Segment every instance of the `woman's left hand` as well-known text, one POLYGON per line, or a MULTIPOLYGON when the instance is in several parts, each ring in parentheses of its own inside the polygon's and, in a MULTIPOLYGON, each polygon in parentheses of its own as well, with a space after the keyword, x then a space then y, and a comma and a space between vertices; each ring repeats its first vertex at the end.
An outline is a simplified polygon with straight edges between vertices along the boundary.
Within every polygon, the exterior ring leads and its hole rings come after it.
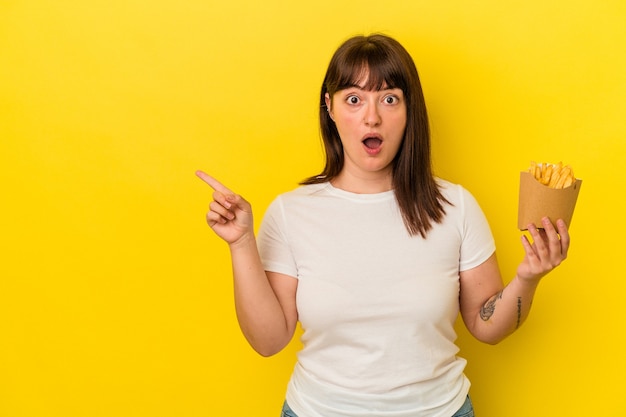
POLYGON ((556 229, 548 217, 542 219, 542 229, 537 228, 535 224, 528 225, 528 230, 533 240, 532 244, 524 234, 522 237, 522 242, 525 252, 524 258, 517 269, 517 277, 523 280, 538 282, 544 276, 566 259, 570 243, 570 239, 566 223, 561 219, 556 221, 556 229))

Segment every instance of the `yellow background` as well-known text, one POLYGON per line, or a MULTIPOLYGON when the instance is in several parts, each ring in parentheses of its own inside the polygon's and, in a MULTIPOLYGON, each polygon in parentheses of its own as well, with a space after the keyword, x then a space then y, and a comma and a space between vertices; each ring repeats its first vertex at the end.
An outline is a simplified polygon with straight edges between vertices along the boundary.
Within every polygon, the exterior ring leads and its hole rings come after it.
POLYGON ((341 41, 354 34, 381 31, 396 37, 409 49, 418 64, 431 116, 435 167, 438 175, 465 185, 478 199, 492 224, 504 277, 509 280, 523 254, 516 225, 518 175, 532 160, 570 163, 583 183, 571 230, 573 242, 569 259, 541 284, 529 321, 514 335, 495 347, 477 343, 459 326, 461 353, 466 358, 478 417, 624 415, 624 292, 624 206, 626 139, 626 4, 623 0, 429 1, 381 0, 297 2, 279 1, 144 0, 34 1, 4 0, 0 10, 0 417, 43 416, 277 416, 299 342, 269 360, 256 355, 241 336, 234 317, 228 251, 203 222, 211 191, 193 175, 196 168, 209 171, 254 204, 257 222, 273 197, 320 170, 322 158, 316 122, 318 91, 329 58, 341 41))

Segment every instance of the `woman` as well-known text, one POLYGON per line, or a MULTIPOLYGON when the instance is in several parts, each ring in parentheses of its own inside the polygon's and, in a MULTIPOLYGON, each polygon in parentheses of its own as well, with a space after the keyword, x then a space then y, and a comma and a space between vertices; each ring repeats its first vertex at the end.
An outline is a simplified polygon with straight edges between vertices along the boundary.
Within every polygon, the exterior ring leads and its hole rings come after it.
POLYGON ((474 416, 468 394, 470 383, 464 375, 465 360, 456 356, 454 324, 459 311, 471 335, 487 343, 497 343, 518 328, 527 317, 538 281, 566 258, 570 240, 565 222, 545 219, 540 226, 528 225, 533 242, 521 236, 525 254, 514 278, 504 287, 496 259, 494 241, 486 219, 474 198, 462 187, 432 176, 428 120, 418 74, 410 54, 395 40, 384 35, 356 36, 342 44, 331 59, 321 90, 320 123, 327 161, 323 172, 306 180, 296 189, 277 197, 267 210, 256 241, 250 204, 202 171, 197 175, 215 190, 206 220, 215 233, 229 244, 233 266, 236 309, 241 329, 252 347, 263 356, 274 355, 291 341, 298 321, 303 325, 302 346, 287 392, 282 416, 319 417, 393 416, 398 417, 433 416, 474 416))

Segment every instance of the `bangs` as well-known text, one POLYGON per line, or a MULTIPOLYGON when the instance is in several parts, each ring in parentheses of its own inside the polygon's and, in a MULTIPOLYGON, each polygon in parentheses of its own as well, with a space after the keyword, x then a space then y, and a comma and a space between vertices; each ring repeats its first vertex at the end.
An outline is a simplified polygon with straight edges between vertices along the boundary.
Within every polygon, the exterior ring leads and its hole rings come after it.
POLYGON ((407 91, 407 81, 404 76, 401 63, 392 55, 375 44, 369 43, 350 51, 339 60, 336 70, 336 80, 328 80, 329 92, 333 93, 340 90, 352 87, 358 87, 370 91, 378 91, 384 89, 398 88, 407 91))

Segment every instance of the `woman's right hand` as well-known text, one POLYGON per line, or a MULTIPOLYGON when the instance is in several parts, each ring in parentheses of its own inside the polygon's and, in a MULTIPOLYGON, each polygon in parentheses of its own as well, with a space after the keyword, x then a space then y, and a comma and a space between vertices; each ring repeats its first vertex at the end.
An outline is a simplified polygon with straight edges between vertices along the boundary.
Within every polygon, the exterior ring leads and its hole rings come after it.
POLYGON ((254 232, 253 227, 253 218, 251 205, 242 197, 234 193, 214 178, 204 172, 199 170, 195 174, 213 189, 213 200, 209 206, 209 210, 206 215, 206 221, 216 234, 230 245, 235 244, 247 236, 253 236, 254 232))

